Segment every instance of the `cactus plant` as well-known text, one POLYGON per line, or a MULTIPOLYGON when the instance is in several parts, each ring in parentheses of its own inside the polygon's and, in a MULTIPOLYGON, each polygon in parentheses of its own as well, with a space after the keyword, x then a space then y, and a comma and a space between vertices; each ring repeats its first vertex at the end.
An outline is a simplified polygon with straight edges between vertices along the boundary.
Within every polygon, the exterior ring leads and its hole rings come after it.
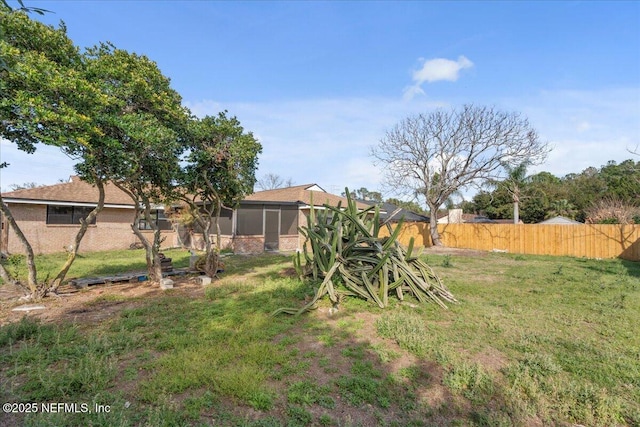
POLYGON ((342 296, 356 296, 375 303, 381 308, 387 307, 389 294, 395 294, 401 301, 407 292, 422 302, 432 301, 447 310, 446 302, 458 302, 429 266, 414 253, 414 243, 412 238, 406 250, 396 241, 402 227, 402 220, 393 229, 388 221, 381 222, 379 208, 375 206, 360 211, 346 188, 347 207, 343 208, 340 203, 336 206, 324 205, 324 209, 315 210, 312 203, 306 226, 299 228, 306 239, 302 251, 294 255, 293 263, 301 279, 322 280, 313 299, 302 308, 282 308, 273 313, 301 314, 314 308, 318 300, 327 295, 336 309, 342 296), (388 227, 389 236, 380 237, 382 227, 388 227))

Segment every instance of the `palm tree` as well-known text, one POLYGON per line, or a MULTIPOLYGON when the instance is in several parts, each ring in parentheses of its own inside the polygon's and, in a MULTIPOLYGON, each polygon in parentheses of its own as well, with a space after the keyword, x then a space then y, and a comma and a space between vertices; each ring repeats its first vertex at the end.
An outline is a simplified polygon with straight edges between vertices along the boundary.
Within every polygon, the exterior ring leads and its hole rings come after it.
POLYGON ((550 210, 547 214, 546 218, 550 218, 556 216, 562 216, 567 217, 574 220, 577 212, 574 205, 570 203, 567 199, 560 199, 562 200, 557 200, 551 203, 550 210))
POLYGON ((530 180, 530 176, 527 175, 527 169, 530 165, 530 161, 523 161, 523 162, 514 166, 508 163, 503 163, 502 165, 506 173, 506 177, 503 181, 491 180, 488 185, 494 188, 502 187, 506 189, 513 202, 513 214, 514 224, 519 224, 519 206, 523 188, 530 180))

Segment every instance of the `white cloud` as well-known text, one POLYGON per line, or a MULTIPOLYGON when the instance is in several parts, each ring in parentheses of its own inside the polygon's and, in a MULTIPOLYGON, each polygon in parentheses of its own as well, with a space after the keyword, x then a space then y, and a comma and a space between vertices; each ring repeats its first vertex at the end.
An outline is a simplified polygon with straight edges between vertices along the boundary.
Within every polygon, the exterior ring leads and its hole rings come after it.
POLYGON ((413 85, 415 86, 409 86, 404 88, 403 93, 403 98, 405 101, 409 101, 413 99, 416 95, 424 95, 425 93, 423 89, 418 85, 413 85))
POLYGON ((422 86, 425 82, 430 83, 441 81, 449 81, 453 82, 457 81, 460 75, 460 71, 464 69, 473 67, 474 63, 464 56, 460 56, 456 61, 443 58, 436 58, 428 60, 421 59, 423 63, 421 68, 413 72, 412 79, 414 84, 404 89, 404 99, 409 100, 418 94, 424 94, 422 86))
POLYGON ((464 56, 460 56, 457 61, 454 61, 442 58, 438 58, 424 61, 422 69, 413 72, 413 79, 416 83, 420 84, 426 81, 430 83, 443 80, 448 81, 456 81, 459 77, 460 70, 472 67, 473 63, 464 56))

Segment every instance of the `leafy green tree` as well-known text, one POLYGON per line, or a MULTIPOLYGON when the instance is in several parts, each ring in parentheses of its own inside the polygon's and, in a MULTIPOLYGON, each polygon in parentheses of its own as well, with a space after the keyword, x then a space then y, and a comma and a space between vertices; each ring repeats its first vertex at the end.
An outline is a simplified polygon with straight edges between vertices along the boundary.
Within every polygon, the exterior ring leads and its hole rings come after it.
MULTIPOLYGON (((12 7, 7 0, 0 0, 0 13, 15 13, 19 12, 26 13, 30 13, 32 12, 41 15, 51 11, 45 9, 34 7, 29 7, 24 4, 22 0, 17 0, 18 5, 17 9, 12 7)), ((0 55, 0 71, 12 71, 7 64, 4 57, 0 55)), ((3 40, 5 38, 5 34, 0 24, 0 40, 3 40)))
POLYGON ((187 131, 188 112, 181 104, 181 96, 170 87, 169 79, 162 74, 155 63, 149 59, 117 48, 110 44, 103 44, 87 50, 85 57, 88 77, 99 86, 102 96, 106 101, 102 113, 95 118, 103 134, 104 148, 91 159, 114 184, 128 195, 136 207, 132 229, 145 248, 148 272, 152 281, 160 281, 162 277, 160 251, 162 240, 160 227, 153 215, 153 208, 170 203, 174 183, 180 172, 179 158, 186 148, 182 135, 187 131), (152 239, 148 239, 140 229, 140 219, 152 232, 152 239))
POLYGON ((257 157, 262 148, 251 132, 245 132, 236 117, 227 117, 226 112, 222 112, 216 117, 209 116, 192 120, 188 140, 188 151, 182 163, 182 169, 176 190, 178 199, 187 204, 191 216, 202 231, 205 244, 205 259, 203 270, 208 276, 213 277, 217 275, 219 254, 221 247, 221 232, 218 224, 222 207, 235 208, 243 197, 252 193, 256 180, 257 157), (215 247, 211 238, 215 231, 216 240, 215 247))
POLYGON ((601 168, 599 173, 606 186, 606 193, 607 197, 617 199, 626 203, 634 203, 640 199, 640 163, 630 159, 618 164, 614 161, 609 161, 606 165, 601 168))
POLYGON ((563 185, 567 188, 568 194, 567 200, 578 210, 576 217, 577 221, 584 222, 586 219, 586 210, 598 200, 602 199, 606 194, 606 184, 600 175, 597 167, 590 167, 577 174, 572 174, 566 175, 563 179, 563 185))
MULTIPOLYGON (((16 144, 17 148, 27 153, 33 153, 39 144, 59 147, 63 152, 78 161, 75 168, 84 169, 85 175, 95 177, 95 173, 82 165, 85 161, 85 154, 92 150, 92 141, 100 135, 100 130, 92 120, 92 113, 100 108, 101 97, 94 86, 85 77, 82 57, 77 48, 67 36, 64 25, 57 29, 29 19, 25 13, 16 12, 0 7, 0 55, 7 67, 0 69, 0 136, 16 144)), ((25 250, 28 275, 26 287, 33 298, 39 298, 54 290, 65 274, 73 260, 88 224, 102 208, 101 201, 81 224, 69 254, 69 258, 50 287, 45 283, 39 283, 31 246, 13 218, 9 209, 0 197, 0 208, 25 250)), ((100 183, 96 183, 100 194, 103 201, 103 191, 100 183)), ((0 167, 7 167, 6 161, 0 167)))

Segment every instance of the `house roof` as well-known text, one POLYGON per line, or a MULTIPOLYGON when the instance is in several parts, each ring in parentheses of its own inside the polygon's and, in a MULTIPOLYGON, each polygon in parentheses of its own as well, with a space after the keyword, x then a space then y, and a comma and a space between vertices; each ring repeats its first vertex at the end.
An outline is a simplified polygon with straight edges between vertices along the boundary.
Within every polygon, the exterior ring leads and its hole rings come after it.
MULTIPOLYGON (((485 216, 477 214, 461 213, 459 217, 461 223, 483 223, 506 224, 513 224, 513 219, 491 219, 485 216)), ((437 223, 448 223, 450 213, 440 216, 437 223)), ((519 220, 518 224, 523 224, 523 220, 519 220)))
MULTIPOLYGON (((429 222, 430 218, 426 216, 402 208, 393 216, 393 220, 397 221, 404 217, 404 222, 429 222)), ((393 204, 384 202, 385 203, 380 203, 373 201, 364 201, 362 202, 370 206, 379 205, 380 207, 380 220, 387 220, 394 212, 399 207, 393 204)))
POLYGON ((550 218, 539 223, 540 224, 566 224, 570 225, 575 224, 582 224, 581 222, 562 216, 557 216, 550 218))
MULTIPOLYGON (((316 184, 306 184, 296 186, 256 192, 244 198, 243 201, 252 202, 293 203, 311 205, 313 199, 313 206, 322 206, 326 204, 334 206, 341 202, 342 206, 346 206, 348 200, 344 197, 338 196, 327 192, 316 184)), ((356 206, 360 209, 365 209, 370 206, 360 202, 356 202, 356 206)))
MULTIPOLYGON (((504 224, 514 224, 514 219, 491 219, 487 217, 479 215, 473 215, 473 217, 467 220, 463 215, 463 223, 483 223, 504 224)), ((519 220, 518 224, 523 224, 523 220, 519 220)))
MULTIPOLYGON (((98 192, 96 187, 81 180, 76 176, 72 176, 68 182, 45 186, 2 193, 2 197, 5 201, 15 203, 62 204, 68 203, 93 205, 97 204, 98 192)), ((307 184, 291 187, 257 192, 246 197, 243 201, 262 203, 290 203, 310 205, 312 197, 314 206, 321 206, 325 204, 336 206, 340 201, 344 207, 347 202, 346 198, 328 193, 316 184, 307 184)), ((105 206, 134 206, 131 198, 111 183, 106 183, 105 188, 105 206)), ((360 202, 356 202, 358 209, 365 209, 370 206, 360 202)))
MULTIPOLYGON (((68 203, 96 205, 98 197, 98 191, 96 187, 81 180, 76 176, 72 176, 68 182, 2 193, 2 198, 7 202, 51 204, 62 203, 68 203)), ((131 198, 110 182, 105 185, 105 205, 130 206, 134 206, 131 198)))

